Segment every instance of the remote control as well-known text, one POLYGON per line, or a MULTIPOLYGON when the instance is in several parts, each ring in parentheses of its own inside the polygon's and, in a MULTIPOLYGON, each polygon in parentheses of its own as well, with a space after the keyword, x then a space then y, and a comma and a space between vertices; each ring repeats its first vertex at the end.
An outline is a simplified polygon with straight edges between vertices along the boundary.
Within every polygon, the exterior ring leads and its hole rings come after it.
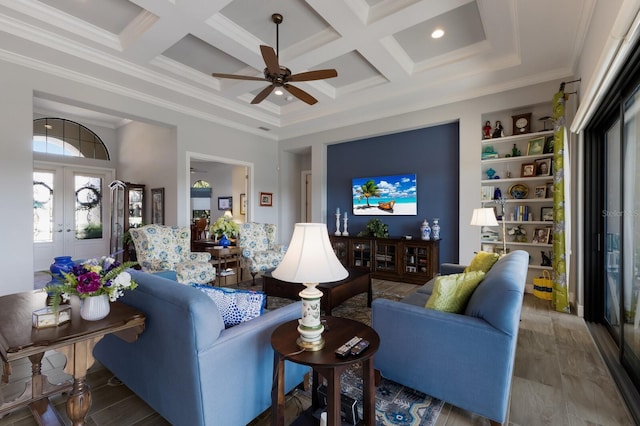
POLYGON ((363 352, 365 350, 369 347, 369 343, 367 340, 361 339, 357 344, 352 347, 350 351, 351 355, 356 356, 363 352))
POLYGON ((345 357, 349 355, 352 348, 355 345, 362 340, 362 339, 356 336, 357 337, 354 337, 337 349, 335 351, 336 356, 341 357, 345 357))

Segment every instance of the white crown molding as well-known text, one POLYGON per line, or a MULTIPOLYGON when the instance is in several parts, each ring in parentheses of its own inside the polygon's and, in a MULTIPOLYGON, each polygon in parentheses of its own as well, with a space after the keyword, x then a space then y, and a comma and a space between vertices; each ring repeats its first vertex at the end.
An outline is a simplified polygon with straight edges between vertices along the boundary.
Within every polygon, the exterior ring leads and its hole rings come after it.
MULTIPOLYGON (((118 36, 100 28, 80 20, 73 16, 35 0, 0 0, 0 4, 35 19, 46 23, 59 29, 76 35, 117 51, 121 51, 122 47, 118 36)), ((48 41, 54 43, 58 38, 57 36, 48 41)), ((23 21, 19 25, 25 25, 23 21)))
POLYGON ((119 35, 119 39, 123 50, 130 46, 152 26, 160 19, 156 15, 146 10, 144 10, 123 29, 119 35))
MULTIPOLYGON (((212 122, 242 131, 269 138, 277 139, 276 135, 266 135, 258 129, 229 120, 221 118, 217 115, 206 113, 201 110, 189 107, 138 91, 134 90, 129 87, 119 85, 77 72, 73 70, 48 63, 0 49, 0 59, 48 74, 78 83, 83 84, 143 102, 207 121, 212 122)), ((270 120, 266 123, 277 127, 278 123, 273 120, 270 120)), ((253 110, 254 116, 257 111, 253 110)))
POLYGON ((149 62, 150 65, 155 66, 167 72, 169 72, 177 76, 183 77, 216 91, 221 91, 222 88, 219 79, 204 74, 190 67, 165 56, 160 55, 149 62))

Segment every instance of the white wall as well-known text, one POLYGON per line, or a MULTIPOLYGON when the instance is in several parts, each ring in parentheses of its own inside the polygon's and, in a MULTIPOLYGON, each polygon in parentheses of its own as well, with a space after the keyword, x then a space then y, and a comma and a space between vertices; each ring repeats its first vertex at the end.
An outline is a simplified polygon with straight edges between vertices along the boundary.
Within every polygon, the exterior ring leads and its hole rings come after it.
POLYGON ((135 184, 145 184, 145 214, 143 219, 145 224, 151 223, 151 188, 164 188, 164 212, 166 225, 177 225, 177 163, 176 159, 177 151, 176 131, 174 127, 162 126, 135 121, 124 126, 119 129, 119 142, 117 151, 120 159, 117 171, 117 179, 135 184))
POLYGON ((2 239, 0 246, 0 268, 2 275, 0 282, 0 295, 9 294, 33 289, 33 220, 32 131, 32 88, 23 79, 19 68, 0 63, 0 91, 2 95, 0 103, 0 126, 3 130, 0 142, 0 232, 2 239))

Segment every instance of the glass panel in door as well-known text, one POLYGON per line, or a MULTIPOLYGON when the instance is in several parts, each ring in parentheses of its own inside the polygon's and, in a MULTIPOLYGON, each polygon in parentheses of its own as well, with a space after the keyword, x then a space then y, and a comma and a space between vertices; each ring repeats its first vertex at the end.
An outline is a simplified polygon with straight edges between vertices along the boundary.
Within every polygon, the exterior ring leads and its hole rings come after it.
POLYGON ((34 167, 33 182, 34 204, 34 234, 34 271, 47 270, 55 257, 66 255, 78 259, 98 257, 109 253, 109 223, 104 223, 104 219, 109 203, 104 201, 103 194, 109 194, 106 184, 113 179, 113 173, 110 171, 79 168, 37 163, 34 167))
POLYGON ((609 325, 614 338, 619 342, 620 336, 620 291, 621 287, 620 278, 620 256, 621 214, 622 210, 621 197, 621 174, 620 161, 621 157, 620 128, 620 121, 616 122, 606 133, 606 170, 605 177, 606 181, 604 218, 605 232, 605 292, 604 296, 605 310, 605 320, 609 325))
POLYGON ((625 125, 624 129, 623 182, 623 200, 624 206, 622 219, 624 232, 623 245, 623 281, 622 285, 623 299, 621 316, 623 320, 622 355, 623 364, 636 385, 640 387, 640 230, 640 173, 638 163, 640 156, 640 89, 636 89, 635 93, 626 101, 624 115, 625 125))

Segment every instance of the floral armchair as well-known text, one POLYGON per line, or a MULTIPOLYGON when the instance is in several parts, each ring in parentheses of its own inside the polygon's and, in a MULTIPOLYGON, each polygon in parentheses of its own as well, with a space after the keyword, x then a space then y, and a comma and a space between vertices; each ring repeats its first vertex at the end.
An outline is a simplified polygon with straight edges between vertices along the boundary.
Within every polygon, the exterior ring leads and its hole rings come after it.
POLYGON ((242 252, 242 260, 243 268, 249 269, 255 285, 255 277, 257 273, 266 271, 277 267, 282 259, 286 251, 286 246, 276 244, 276 225, 270 224, 253 223, 249 222, 240 224, 239 239, 238 244, 242 252))
POLYGON ((138 262, 144 272, 176 271, 176 280, 181 283, 195 283, 204 284, 214 282, 216 277, 215 269, 209 262, 211 256, 208 252, 190 252, 190 229, 186 227, 173 227, 155 224, 129 229, 135 246, 138 262))

